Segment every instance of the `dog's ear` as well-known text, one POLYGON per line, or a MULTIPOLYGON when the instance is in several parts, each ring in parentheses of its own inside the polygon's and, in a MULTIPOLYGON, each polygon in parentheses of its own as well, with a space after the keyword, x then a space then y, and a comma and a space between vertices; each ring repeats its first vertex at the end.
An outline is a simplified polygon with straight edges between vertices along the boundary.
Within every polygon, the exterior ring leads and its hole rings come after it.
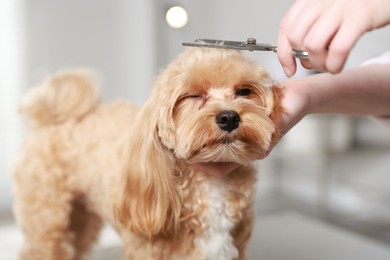
POLYGON ((175 102, 178 99, 177 90, 176 93, 172 93, 170 96, 166 95, 165 99, 161 100, 162 104, 158 112, 157 124, 158 132, 158 136, 162 144, 169 149, 174 150, 176 146, 175 127, 174 119, 173 118, 175 102))
POLYGON ((283 108, 281 105, 281 99, 283 95, 283 89, 275 83, 272 87, 273 99, 273 106, 272 111, 270 115, 270 119, 271 119, 275 126, 275 130, 273 134, 272 135, 272 140, 279 137, 280 135, 279 123, 281 119, 283 108))
POLYGON ((159 115, 158 104, 156 98, 150 98, 136 120, 135 124, 138 128, 137 133, 130 137, 128 156, 124 156, 125 166, 122 175, 121 183, 116 200, 116 204, 114 208, 114 215, 123 226, 135 233, 141 234, 151 238, 158 234, 165 234, 175 230, 178 226, 180 211, 180 201, 179 190, 175 181, 174 168, 175 162, 173 157, 169 150, 161 144, 160 138, 158 132, 158 121, 159 115))
POLYGON ((280 132, 279 125, 281 119, 282 113, 284 110, 281 105, 281 101, 283 94, 283 88, 275 81, 269 77, 268 73, 267 73, 260 68, 258 74, 262 76, 258 83, 263 89, 263 93, 262 93, 267 113, 272 121, 275 128, 271 138, 271 143, 276 138, 280 136, 280 132))

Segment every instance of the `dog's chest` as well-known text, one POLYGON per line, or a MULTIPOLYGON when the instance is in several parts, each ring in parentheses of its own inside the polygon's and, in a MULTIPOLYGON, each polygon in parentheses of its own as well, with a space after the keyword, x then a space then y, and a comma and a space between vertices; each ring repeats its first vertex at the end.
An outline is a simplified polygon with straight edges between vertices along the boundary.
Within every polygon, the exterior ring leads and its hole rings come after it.
POLYGON ((203 232, 195 238, 195 243, 202 255, 202 259, 224 260, 235 259, 238 257, 238 252, 233 242, 233 238, 231 235, 231 231, 234 226, 232 219, 232 214, 229 210, 227 195, 227 187, 216 180, 215 182, 202 185, 202 190, 204 195, 203 199, 207 207, 200 219, 201 220, 203 232))

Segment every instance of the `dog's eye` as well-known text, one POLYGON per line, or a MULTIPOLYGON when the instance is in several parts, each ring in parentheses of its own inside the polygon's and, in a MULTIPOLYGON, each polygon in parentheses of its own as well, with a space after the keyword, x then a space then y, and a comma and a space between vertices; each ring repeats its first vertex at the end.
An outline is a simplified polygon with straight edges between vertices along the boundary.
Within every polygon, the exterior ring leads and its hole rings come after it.
POLYGON ((245 88, 237 90, 235 94, 236 94, 237 98, 239 96, 247 96, 251 94, 251 90, 247 88, 245 88))
POLYGON ((185 97, 187 98, 202 98, 202 95, 189 95, 187 96, 185 97))
POLYGON ((205 97, 201 94, 185 94, 183 95, 178 98, 178 102, 182 102, 187 100, 191 101, 190 100, 195 102, 196 101, 205 99, 203 98, 205 97))

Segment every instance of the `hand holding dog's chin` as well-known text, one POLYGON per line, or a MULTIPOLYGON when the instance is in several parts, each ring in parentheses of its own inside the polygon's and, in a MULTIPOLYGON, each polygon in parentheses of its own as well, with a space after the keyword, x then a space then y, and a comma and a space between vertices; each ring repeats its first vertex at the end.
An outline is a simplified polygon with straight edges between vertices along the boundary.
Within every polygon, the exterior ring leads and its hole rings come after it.
POLYGON ((310 94, 310 81, 305 79, 299 79, 297 80, 289 80, 279 83, 284 90, 282 99, 281 104, 284 109, 281 119, 278 126, 277 126, 280 130, 280 135, 272 141, 268 149, 266 150, 258 156, 257 160, 261 160, 265 158, 271 153, 273 149, 285 134, 292 128, 305 116, 310 113, 311 107, 310 94))
POLYGON ((203 163, 195 163, 194 166, 199 170, 203 171, 211 176, 215 177, 222 178, 226 176, 230 173, 232 172, 240 166, 240 164, 233 162, 207 162, 203 163))

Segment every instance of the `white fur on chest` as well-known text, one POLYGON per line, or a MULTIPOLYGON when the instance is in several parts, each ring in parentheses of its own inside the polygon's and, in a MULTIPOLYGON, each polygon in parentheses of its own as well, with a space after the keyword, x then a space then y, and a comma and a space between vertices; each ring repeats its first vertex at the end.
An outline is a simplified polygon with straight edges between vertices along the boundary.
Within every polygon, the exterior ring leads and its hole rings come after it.
POLYGON ((202 253, 205 260, 223 260, 238 259, 238 251, 233 242, 233 239, 230 233, 235 224, 231 221, 232 217, 227 205, 228 201, 226 197, 227 192, 227 188, 221 180, 216 179, 209 183, 205 184, 202 188, 203 188, 204 201, 207 205, 207 209, 201 219, 204 226, 204 233, 195 239, 195 243, 202 253))

